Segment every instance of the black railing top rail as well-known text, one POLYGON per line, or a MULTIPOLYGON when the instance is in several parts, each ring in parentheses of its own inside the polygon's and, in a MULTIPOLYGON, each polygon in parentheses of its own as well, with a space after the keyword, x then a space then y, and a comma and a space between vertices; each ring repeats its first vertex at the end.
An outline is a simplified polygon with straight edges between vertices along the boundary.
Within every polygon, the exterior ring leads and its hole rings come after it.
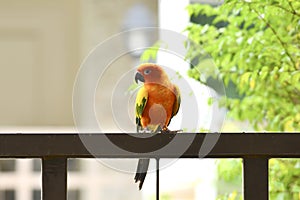
POLYGON ((136 135, 120 134, 121 133, 113 134, 78 134, 74 133, 66 134, 49 134, 0 134, 0 157, 20 158, 24 157, 29 158, 54 156, 84 158, 91 158, 95 156, 105 158, 138 158, 142 157, 167 158, 195 158, 199 157, 199 151, 206 136, 213 137, 219 137, 212 149, 205 157, 210 158, 243 158, 252 157, 277 158, 300 157, 300 134, 292 133, 244 133, 240 134, 234 133, 211 133, 207 134, 203 133, 180 133, 176 134, 177 145, 193 140, 184 152, 180 152, 177 148, 171 148, 166 151, 154 151, 163 147, 175 138, 175 134, 158 134, 152 137, 144 138, 137 138, 136 135), (82 141, 82 139, 92 141, 98 147, 92 155, 82 141), (111 145, 119 146, 121 151, 110 148, 107 144, 107 140, 111 141, 111 145))
POLYGON ((203 133, 158 134, 151 137, 149 134, 139 135, 145 138, 135 137, 138 135, 118 134, 77 134, 73 133, 67 134, 50 133, 46 134, 29 134, 0 134, 0 158, 42 158, 42 194, 43 200, 67 200, 67 158, 91 158, 95 157, 104 158, 139 158, 143 157, 156 158, 157 166, 156 199, 159 200, 159 158, 198 158, 200 149, 208 141, 213 143, 212 148, 205 155, 206 158, 243 158, 243 174, 244 200, 268 200, 268 158, 300 158, 300 134, 292 133, 244 133, 240 134, 234 133, 211 133, 207 134, 203 133), (175 145, 163 151, 158 151, 176 140, 175 145), (188 144, 187 148, 181 148, 181 144, 188 144), (93 146, 93 152, 88 151, 90 145, 93 146), (86 141, 89 145, 85 146, 86 141))

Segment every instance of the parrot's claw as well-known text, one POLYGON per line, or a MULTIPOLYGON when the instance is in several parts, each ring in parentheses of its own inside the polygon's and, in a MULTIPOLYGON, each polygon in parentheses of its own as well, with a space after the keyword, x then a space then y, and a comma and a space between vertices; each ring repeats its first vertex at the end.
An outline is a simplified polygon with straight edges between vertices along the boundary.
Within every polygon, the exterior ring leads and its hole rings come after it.
POLYGON ((139 133, 152 133, 152 131, 150 129, 146 128, 141 128, 139 131, 139 133))
POLYGON ((166 128, 164 129, 162 129, 161 132, 162 134, 167 133, 178 133, 184 131, 182 130, 170 130, 166 128))

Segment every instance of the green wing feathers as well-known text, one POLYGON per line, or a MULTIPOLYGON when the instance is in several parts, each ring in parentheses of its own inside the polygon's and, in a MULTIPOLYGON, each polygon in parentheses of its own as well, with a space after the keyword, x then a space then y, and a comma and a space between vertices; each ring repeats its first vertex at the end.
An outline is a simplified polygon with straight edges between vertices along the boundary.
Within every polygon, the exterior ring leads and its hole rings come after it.
POLYGON ((148 99, 148 93, 144 87, 142 87, 138 92, 136 99, 135 105, 136 109, 135 112, 136 120, 136 124, 139 126, 141 126, 141 121, 140 121, 145 107, 148 99))

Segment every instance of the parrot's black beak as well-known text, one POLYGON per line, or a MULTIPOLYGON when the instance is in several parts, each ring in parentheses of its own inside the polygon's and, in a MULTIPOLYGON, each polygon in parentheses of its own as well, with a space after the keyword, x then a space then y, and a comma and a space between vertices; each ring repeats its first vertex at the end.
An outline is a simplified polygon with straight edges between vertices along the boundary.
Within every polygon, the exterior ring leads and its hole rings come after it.
POLYGON ((141 73, 139 72, 137 72, 135 76, 135 82, 138 83, 138 81, 145 82, 145 80, 141 73))

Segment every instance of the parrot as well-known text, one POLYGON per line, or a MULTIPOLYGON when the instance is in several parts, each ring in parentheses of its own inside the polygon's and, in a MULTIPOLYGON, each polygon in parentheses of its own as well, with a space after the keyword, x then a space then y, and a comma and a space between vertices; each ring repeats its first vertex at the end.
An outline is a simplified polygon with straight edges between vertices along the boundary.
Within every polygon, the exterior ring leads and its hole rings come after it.
MULTIPOLYGON (((156 64, 152 63, 145 63, 138 66, 137 71, 135 75, 135 81, 137 84, 140 80, 143 84, 139 90, 136 97, 135 106, 135 113, 137 132, 138 133, 145 131, 153 133, 157 133, 159 132, 164 133, 177 132, 179 131, 172 131, 168 129, 171 119, 177 114, 180 107, 181 100, 180 91, 178 87, 170 81, 169 77, 162 67, 156 64)), ((149 165, 150 159, 139 159, 134 179, 135 183, 139 182, 139 190, 141 190, 146 176, 149 165)))

